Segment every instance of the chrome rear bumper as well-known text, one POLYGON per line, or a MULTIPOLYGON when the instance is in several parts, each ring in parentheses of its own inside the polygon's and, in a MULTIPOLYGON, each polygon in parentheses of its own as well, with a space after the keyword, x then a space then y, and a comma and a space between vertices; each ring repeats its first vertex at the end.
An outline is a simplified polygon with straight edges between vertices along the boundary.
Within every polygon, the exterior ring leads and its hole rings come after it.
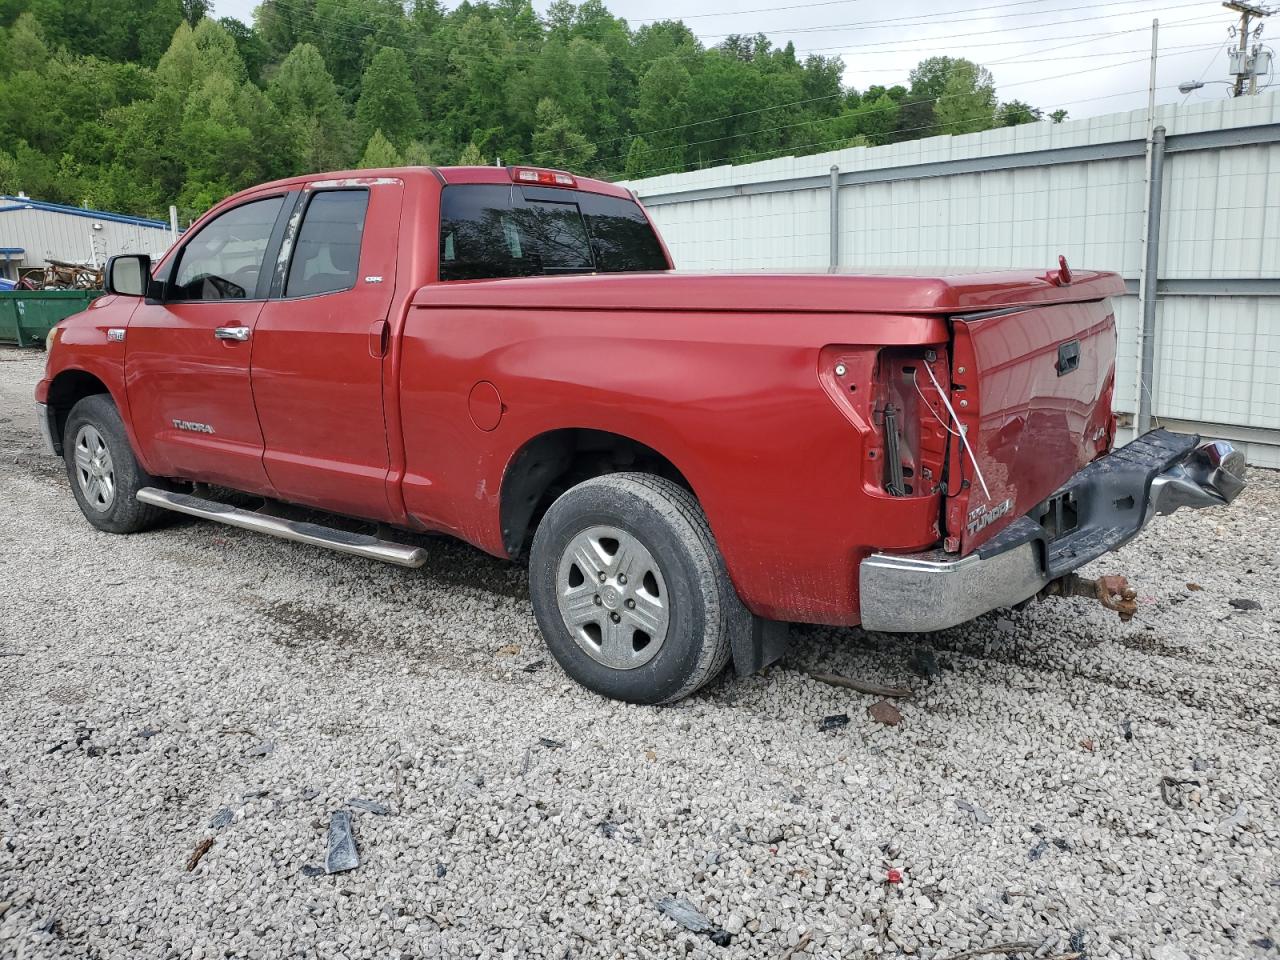
POLYGON ((992 610, 1014 606, 1034 596, 1052 581, 1122 545, 1138 533, 1155 515, 1170 514, 1181 507, 1200 508, 1229 504, 1246 484, 1244 455, 1224 441, 1200 442, 1194 437, 1155 431, 1083 468, 1054 495, 1069 494, 1080 517, 1079 525, 1051 540, 1034 510, 975 552, 962 558, 937 550, 919 554, 872 554, 860 564, 859 584, 861 624, 865 629, 890 632, 926 632, 954 626, 992 610))

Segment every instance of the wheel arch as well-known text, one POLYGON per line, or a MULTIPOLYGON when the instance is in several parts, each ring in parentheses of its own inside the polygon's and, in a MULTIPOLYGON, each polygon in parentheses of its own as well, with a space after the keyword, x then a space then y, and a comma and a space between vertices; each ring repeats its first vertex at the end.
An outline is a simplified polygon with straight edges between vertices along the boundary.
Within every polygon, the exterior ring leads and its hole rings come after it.
POLYGON ((643 472, 665 477, 686 489, 697 499, 697 491, 673 460, 657 449, 631 437, 605 430, 582 427, 566 427, 545 431, 526 440, 510 458, 503 473, 500 493, 499 512, 503 545, 509 557, 519 559, 527 549, 538 520, 548 507, 565 489, 587 479, 617 472, 643 472))
POLYGON ((110 395, 118 409, 120 405, 103 380, 93 374, 78 368, 69 368, 61 371, 51 380, 46 401, 46 412, 55 451, 59 456, 63 454, 62 438, 67 419, 75 404, 86 397, 101 394, 110 395))

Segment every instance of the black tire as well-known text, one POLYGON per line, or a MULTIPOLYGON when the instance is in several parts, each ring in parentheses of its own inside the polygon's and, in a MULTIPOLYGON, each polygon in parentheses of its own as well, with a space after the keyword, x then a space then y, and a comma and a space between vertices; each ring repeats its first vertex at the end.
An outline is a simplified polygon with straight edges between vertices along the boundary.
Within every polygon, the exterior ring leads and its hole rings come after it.
POLYGON ((108 394, 98 394, 86 397, 77 402, 67 417, 63 434, 64 458, 71 489, 82 512, 91 525, 100 530, 118 534, 139 532, 155 525, 163 515, 163 511, 138 501, 135 494, 144 486, 159 485, 157 480, 144 471, 134 455, 117 408, 108 394), (81 480, 76 460, 78 441, 92 437, 90 430, 96 432, 109 454, 112 480, 112 490, 108 503, 100 495, 91 500, 81 480))
MULTIPOLYGON (((607 697, 639 704, 667 704, 687 697, 721 672, 730 657, 730 616, 737 599, 705 517, 696 499, 686 489, 661 477, 638 473, 619 473, 590 479, 568 490, 552 504, 537 528, 530 554, 530 589, 535 615, 551 653, 567 673, 584 686, 607 697), (664 637, 647 663, 623 669, 608 665, 592 654, 561 612, 558 600, 561 590, 583 588, 573 585, 573 555, 568 554, 576 539, 602 528, 616 528, 638 541, 661 571, 667 621, 664 637), (569 581, 561 585, 563 564, 570 565, 569 581)), ((600 602, 598 592, 596 606, 602 615, 614 617, 600 602)), ((615 590, 608 602, 620 603, 615 590)))

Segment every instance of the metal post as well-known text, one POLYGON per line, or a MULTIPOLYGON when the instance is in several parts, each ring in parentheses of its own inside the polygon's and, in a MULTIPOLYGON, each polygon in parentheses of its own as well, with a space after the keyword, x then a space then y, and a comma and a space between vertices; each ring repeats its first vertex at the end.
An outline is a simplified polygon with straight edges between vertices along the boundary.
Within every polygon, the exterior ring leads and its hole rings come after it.
POLYGON ((1141 346, 1139 380, 1139 401, 1136 433, 1140 436, 1151 429, 1152 412, 1158 276, 1160 255, 1160 236, 1162 193, 1162 184, 1166 129, 1158 125, 1153 132, 1151 143, 1151 172, 1148 187, 1148 194, 1145 257, 1142 279, 1141 346))
POLYGON ((839 219, 839 168, 836 164, 830 167, 830 268, 837 268, 840 264, 839 219))
MULTIPOLYGON (((1150 205, 1156 117, 1156 105, 1155 100, 1158 52, 1158 19, 1152 19, 1151 50, 1146 123, 1147 129, 1144 157, 1144 212, 1141 241, 1144 268, 1140 274, 1138 295, 1140 305, 1145 304, 1148 276, 1145 266, 1148 252, 1152 243, 1149 232, 1151 211, 1150 205)), ((1138 421, 1144 400, 1144 391, 1149 392, 1149 384, 1144 383, 1140 369, 1135 372, 1133 406, 1135 417, 1135 437, 1143 432, 1138 421)), ((1141 357, 1143 346, 1143 327, 1140 319, 1135 330, 1135 350, 1137 357, 1141 357)))

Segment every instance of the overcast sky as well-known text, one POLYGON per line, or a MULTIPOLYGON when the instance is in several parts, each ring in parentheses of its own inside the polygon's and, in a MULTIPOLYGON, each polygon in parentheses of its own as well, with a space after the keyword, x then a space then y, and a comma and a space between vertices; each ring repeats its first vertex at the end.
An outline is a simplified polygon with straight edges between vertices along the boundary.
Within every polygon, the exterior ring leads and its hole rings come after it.
MULTIPOLYGON (((991 69, 1001 100, 1020 99, 1047 110, 1066 108, 1074 119, 1146 106, 1152 19, 1159 18, 1158 103, 1184 99, 1176 88, 1180 82, 1204 78, 1207 85, 1190 99, 1221 99, 1226 93, 1225 79, 1227 31, 1235 17, 1216 0, 931 0, 913 3, 897 0, 738 0, 605 0, 610 10, 636 26, 655 19, 680 18, 710 47, 731 33, 766 33, 778 47, 792 41, 800 57, 810 52, 843 57, 846 83, 862 90, 873 84, 906 83, 909 70, 923 57, 943 54, 966 57, 991 69)), ((215 14, 250 22, 257 0, 214 0, 215 14)), ((535 7, 544 12, 549 2, 535 0, 535 7)), ((1273 26, 1280 35, 1280 15, 1273 26)))

